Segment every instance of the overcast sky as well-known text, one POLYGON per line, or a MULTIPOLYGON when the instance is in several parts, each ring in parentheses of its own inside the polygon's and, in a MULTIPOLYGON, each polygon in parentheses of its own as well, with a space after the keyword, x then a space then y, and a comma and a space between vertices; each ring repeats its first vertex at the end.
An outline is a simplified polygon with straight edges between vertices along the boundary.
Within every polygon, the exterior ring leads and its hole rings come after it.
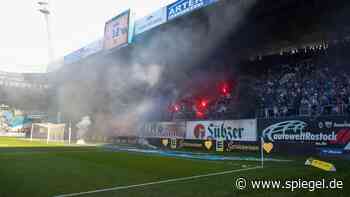
MULTIPOLYGON (((136 13, 136 17, 138 18, 148 14, 157 9, 177 0, 50 0, 51 18, 51 27, 53 34, 54 55, 56 60, 57 59, 103 36, 104 24, 110 18, 129 8, 136 13)), ((0 40, 0 70, 11 72, 42 72, 48 60, 47 49, 47 35, 45 25, 44 17, 38 10, 37 0, 8 0, 3 2, 0 8, 0 23, 1 27, 0 40)))

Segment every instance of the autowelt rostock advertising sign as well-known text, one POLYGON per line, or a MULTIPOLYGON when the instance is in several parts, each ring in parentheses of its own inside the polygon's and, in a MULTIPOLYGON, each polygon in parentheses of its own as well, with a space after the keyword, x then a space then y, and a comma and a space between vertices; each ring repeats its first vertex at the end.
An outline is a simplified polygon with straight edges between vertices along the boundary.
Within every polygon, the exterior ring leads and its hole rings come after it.
POLYGON ((179 0, 167 6, 167 16, 168 20, 172 19, 185 14, 192 11, 209 5, 217 1, 218 0, 179 0))
POLYGON ((257 119, 247 119, 245 120, 235 120, 213 121, 191 121, 186 123, 186 139, 200 139, 205 140, 209 139, 216 140, 239 141, 253 142, 257 141, 257 119))
POLYGON ((350 148, 350 120, 345 117, 320 117, 316 118, 307 118, 271 120, 263 120, 259 121, 259 131, 261 131, 265 141, 268 141, 274 143, 290 143, 311 144, 316 145, 322 147, 341 147, 345 150, 348 145, 350 148))

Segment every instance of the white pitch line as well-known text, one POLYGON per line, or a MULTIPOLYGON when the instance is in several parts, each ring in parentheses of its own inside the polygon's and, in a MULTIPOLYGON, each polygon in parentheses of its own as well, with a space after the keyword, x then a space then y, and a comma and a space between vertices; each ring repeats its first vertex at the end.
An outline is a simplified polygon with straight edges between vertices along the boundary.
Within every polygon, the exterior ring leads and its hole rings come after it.
POLYGON ((256 166, 258 167, 246 168, 233 170, 215 173, 206 174, 202 175, 191 176, 189 177, 177 178, 165 180, 140 184, 131 185, 125 186, 119 186, 110 188, 94 190, 90 191, 76 193, 64 194, 53 196, 56 197, 69 197, 78 196, 96 193, 111 191, 115 191, 120 190, 133 188, 147 186, 160 184, 174 182, 189 180, 197 179, 199 178, 215 176, 227 174, 230 174, 236 172, 246 171, 250 170, 259 169, 262 167, 260 166, 256 166))

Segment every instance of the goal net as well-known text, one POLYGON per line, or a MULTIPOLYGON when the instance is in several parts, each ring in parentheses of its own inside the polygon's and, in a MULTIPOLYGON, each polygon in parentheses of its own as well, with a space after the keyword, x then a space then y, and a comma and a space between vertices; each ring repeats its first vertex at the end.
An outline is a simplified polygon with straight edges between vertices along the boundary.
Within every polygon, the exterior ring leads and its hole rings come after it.
POLYGON ((30 137, 32 141, 34 139, 41 140, 45 140, 47 143, 52 142, 64 142, 65 136, 65 124, 42 123, 41 123, 33 123, 32 125, 30 137))

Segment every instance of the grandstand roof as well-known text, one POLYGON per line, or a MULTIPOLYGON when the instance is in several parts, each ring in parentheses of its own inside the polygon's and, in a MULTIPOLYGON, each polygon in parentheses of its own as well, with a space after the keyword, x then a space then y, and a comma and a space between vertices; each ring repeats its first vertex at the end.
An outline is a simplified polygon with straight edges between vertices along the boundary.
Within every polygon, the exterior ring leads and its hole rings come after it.
MULTIPOLYGON (((213 45, 210 41, 225 30, 225 35, 221 33, 222 38, 216 40, 215 47, 210 46, 212 50, 227 51, 238 58, 248 58, 252 56, 274 54, 278 53, 282 50, 288 50, 294 48, 301 48, 312 45, 317 45, 332 41, 350 39, 350 20, 350 4, 347 0, 325 1, 320 2, 316 0, 305 1, 291 0, 277 1, 271 0, 249 1, 254 2, 243 14, 239 8, 244 8, 249 0, 241 1, 223 0, 210 6, 193 12, 170 21, 135 38, 134 43, 119 50, 113 50, 109 53, 99 53, 67 67, 68 71, 79 65, 85 65, 101 64, 101 59, 107 57, 110 59, 119 59, 134 55, 133 51, 139 52, 143 50, 163 51, 163 56, 158 59, 170 58, 165 53, 171 54, 173 58, 177 55, 185 54, 187 59, 204 51, 195 51, 196 48, 206 48, 202 45, 213 45), (181 46, 181 40, 185 40, 191 37, 190 43, 192 48, 184 49, 185 45, 181 46), (235 28, 231 28, 232 24, 237 19, 235 28), (152 47, 147 49, 151 43, 152 47), (204 40, 210 44, 202 42, 204 40)), ((175 61, 179 61, 178 55, 175 61)))

